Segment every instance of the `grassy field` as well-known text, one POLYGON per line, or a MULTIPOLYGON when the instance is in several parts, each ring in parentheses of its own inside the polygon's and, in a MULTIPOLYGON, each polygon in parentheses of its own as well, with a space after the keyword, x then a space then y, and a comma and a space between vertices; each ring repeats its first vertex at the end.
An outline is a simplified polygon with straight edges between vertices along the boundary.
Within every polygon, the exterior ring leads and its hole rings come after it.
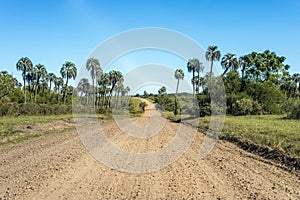
POLYGON ((37 131, 33 129, 33 126, 40 125, 52 122, 59 120, 70 120, 72 117, 71 113, 67 115, 61 115, 39 116, 30 116, 8 117, 1 117, 0 120, 0 145, 6 144, 17 143, 31 138, 36 137, 54 132, 58 132, 65 131, 71 127, 65 127, 60 129, 54 130, 50 130, 46 128, 43 130, 40 129, 37 131))
MULTIPOLYGON (((0 145, 9 144, 13 144, 17 143, 36 137, 52 133, 58 133, 73 129, 75 129, 75 126, 62 126, 64 125, 59 126, 57 123, 59 120, 62 124, 62 120, 68 122, 74 117, 71 113, 66 115, 57 115, 35 116, 21 116, 15 117, 9 116, 0 118, 0 145), (53 124, 52 127, 48 127, 52 124, 53 124), (57 126, 57 128, 53 126, 57 126)), ((142 115, 143 111, 139 105, 141 101, 135 99, 131 99, 131 104, 129 108, 131 117, 138 117, 142 115)), ((102 119, 112 119, 112 115, 108 114, 107 115, 103 114, 96 114, 97 118, 102 119)), ((94 117, 94 114, 81 114, 77 116, 81 118, 90 117, 94 117)))
MULTIPOLYGON (((258 115, 254 116, 226 116, 223 131, 220 136, 238 138, 240 141, 252 143, 259 146, 268 147, 279 150, 287 154, 292 157, 300 157, 300 121, 298 120, 285 119, 285 116, 281 115, 258 115)), ((210 117, 203 117, 198 120, 200 127, 206 129, 209 127, 210 117)), ((194 120, 193 124, 196 122, 194 120)))

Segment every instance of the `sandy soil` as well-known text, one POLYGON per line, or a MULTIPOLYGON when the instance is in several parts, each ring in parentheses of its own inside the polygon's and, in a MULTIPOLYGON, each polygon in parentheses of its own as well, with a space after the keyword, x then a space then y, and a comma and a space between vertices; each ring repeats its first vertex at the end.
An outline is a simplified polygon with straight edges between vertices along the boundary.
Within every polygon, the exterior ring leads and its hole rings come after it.
MULTIPOLYGON (((0 199, 184 199, 296 199, 300 199, 300 181, 298 177, 283 170, 277 165, 245 151, 226 141, 219 141, 211 153, 204 159, 199 159, 198 152, 204 138, 203 134, 198 133, 190 148, 175 162, 157 172, 137 174, 122 172, 110 168, 102 164, 89 154, 81 142, 76 131, 71 131, 58 134, 52 134, 30 140, 19 145, 6 147, 0 150, 0 199)), ((176 134, 179 124, 166 122, 160 133, 150 138, 146 139, 129 136, 123 133, 112 120, 101 124, 107 137, 119 147, 130 152, 148 152, 157 150, 164 147, 176 134)), ((134 121, 142 126, 149 123, 150 108, 143 117, 137 118, 134 121)))

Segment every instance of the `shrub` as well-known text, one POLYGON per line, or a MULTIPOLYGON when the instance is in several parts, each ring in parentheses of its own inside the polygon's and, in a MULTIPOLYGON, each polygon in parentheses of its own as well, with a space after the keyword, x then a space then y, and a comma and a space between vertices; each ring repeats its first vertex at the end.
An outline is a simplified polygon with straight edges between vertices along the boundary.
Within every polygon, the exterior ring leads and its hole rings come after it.
POLYGON ((143 110, 141 111, 145 111, 145 107, 148 105, 144 102, 140 102, 139 107, 143 110))
POLYGON ((174 113, 172 112, 166 112, 165 115, 165 117, 171 121, 172 122, 176 122, 177 123, 181 122, 181 116, 179 115, 174 115, 174 113))
POLYGON ((233 106, 233 111, 234 115, 248 115, 252 113, 253 111, 253 104, 251 99, 246 98, 242 98, 242 99, 236 101, 233 106))
POLYGON ((300 119, 300 104, 298 104, 298 105, 294 107, 294 108, 288 117, 288 118, 295 119, 300 119))

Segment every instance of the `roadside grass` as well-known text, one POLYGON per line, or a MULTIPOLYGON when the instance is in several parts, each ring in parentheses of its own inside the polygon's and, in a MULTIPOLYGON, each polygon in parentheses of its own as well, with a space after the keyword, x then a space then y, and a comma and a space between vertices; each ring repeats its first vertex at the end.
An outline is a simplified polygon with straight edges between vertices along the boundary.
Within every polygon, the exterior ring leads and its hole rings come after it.
MULTIPOLYGON (((62 127, 58 129, 48 130, 50 129, 44 128, 46 130, 32 131, 32 126, 44 124, 49 123, 55 123, 55 121, 62 120, 69 121, 73 118, 73 114, 67 114, 65 115, 57 115, 35 116, 22 116, 16 117, 8 116, 0 118, 0 145, 9 144, 14 144, 33 138, 48 134, 59 133, 75 129, 77 127, 62 127)), ((74 117, 83 118, 90 118, 95 116, 99 119, 107 120, 112 119, 111 115, 99 114, 94 115, 84 114, 78 114, 74 117)))
POLYGON ((30 116, 8 117, 1 117, 0 120, 0 145, 8 144, 13 143, 18 143, 28 139, 51 133, 67 131, 70 127, 65 128, 57 130, 47 130, 38 132, 32 132, 30 128, 35 125, 40 124, 48 123, 51 122, 56 123, 53 121, 60 120, 70 120, 72 117, 71 113, 66 115, 60 115, 38 116, 30 116), (28 129, 22 127, 27 127, 28 125, 28 129))
MULTIPOLYGON (((63 127, 56 129, 50 130, 46 128, 41 130, 42 129, 36 130, 32 129, 32 126, 44 124, 49 123, 55 123, 55 121, 62 120, 69 121, 73 118, 73 114, 68 114, 64 115, 60 115, 26 116, 20 116, 16 117, 12 116, 5 116, 0 118, 0 146, 8 144, 14 144, 22 142, 26 140, 48 134, 59 133, 74 129, 75 131, 76 126, 68 127, 63 127)), ((145 112, 141 109, 139 100, 131 98, 131 103, 129 113, 131 117, 139 117, 145 112)), ((104 120, 110 120, 113 118, 111 113, 103 114, 87 113, 85 114, 76 114, 75 118, 96 118, 104 120)))
MULTIPOLYGON (((287 154, 292 157, 300 157, 300 121, 298 120, 286 119, 284 115, 254 115, 252 116, 226 116, 223 130, 221 136, 227 137, 236 138, 243 142, 248 142, 259 146, 268 147, 274 149, 279 150, 287 154)), ((200 120, 194 121, 186 120, 190 123, 194 124, 198 122, 199 126, 204 129, 208 129, 211 118, 209 117, 201 117, 200 120)))

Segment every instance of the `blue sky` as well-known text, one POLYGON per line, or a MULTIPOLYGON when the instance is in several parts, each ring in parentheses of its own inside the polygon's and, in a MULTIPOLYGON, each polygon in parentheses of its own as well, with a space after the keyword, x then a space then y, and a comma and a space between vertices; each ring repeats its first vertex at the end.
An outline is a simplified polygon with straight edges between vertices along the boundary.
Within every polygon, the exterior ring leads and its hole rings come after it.
POLYGON ((122 1, 56 0, 46 1, 0 0, 0 24, 1 28, 0 47, 0 71, 5 70, 19 78, 21 73, 16 71, 15 64, 20 57, 27 56, 32 60, 34 64, 41 63, 45 65, 49 72, 59 73, 59 69, 66 60, 72 61, 80 68, 91 51, 102 42, 111 36, 130 29, 146 27, 161 27, 175 30, 192 38, 204 48, 210 45, 217 45, 223 55, 230 51, 238 56, 255 51, 261 51, 268 49, 286 57, 286 63, 291 64, 291 73, 300 72, 299 56, 300 36, 300 0, 275 0, 271 1, 251 0, 241 0, 237 1, 231 0, 204 0, 186 1, 166 0, 136 1, 132 0, 122 1))

